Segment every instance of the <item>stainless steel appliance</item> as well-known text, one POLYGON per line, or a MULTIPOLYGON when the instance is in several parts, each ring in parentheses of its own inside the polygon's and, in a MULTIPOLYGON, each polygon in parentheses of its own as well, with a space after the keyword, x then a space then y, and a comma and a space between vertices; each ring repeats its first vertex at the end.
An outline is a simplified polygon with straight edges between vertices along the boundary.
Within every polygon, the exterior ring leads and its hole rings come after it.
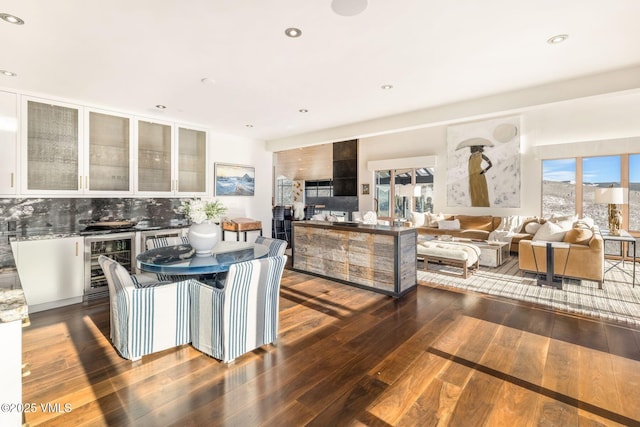
POLYGON ((115 260, 125 267, 129 271, 133 273, 135 269, 136 243, 136 232, 122 232, 90 236, 85 236, 85 285, 84 300, 85 302, 96 298, 103 297, 108 295, 108 288, 105 276, 98 262, 98 256, 104 255, 115 260))

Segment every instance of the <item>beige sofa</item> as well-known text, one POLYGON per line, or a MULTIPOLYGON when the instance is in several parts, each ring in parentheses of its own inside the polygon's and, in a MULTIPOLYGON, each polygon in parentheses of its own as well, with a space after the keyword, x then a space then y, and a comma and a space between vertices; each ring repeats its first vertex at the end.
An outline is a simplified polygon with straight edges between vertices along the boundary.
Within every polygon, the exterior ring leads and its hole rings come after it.
MULTIPOLYGON (((604 277, 604 243, 600 233, 596 231, 589 240, 578 243, 570 243, 570 239, 564 238, 571 246, 570 250, 561 248, 554 249, 554 274, 566 277, 596 281, 601 289, 604 277), (569 259, 566 258, 569 251, 569 259)), ((519 243, 519 252, 518 256, 520 269, 535 273, 537 272, 542 273, 546 272, 546 246, 532 246, 532 240, 521 240, 519 243)))
MULTIPOLYGON (((443 218, 448 221, 457 219, 460 223, 460 229, 453 230, 449 229, 440 229, 437 224, 431 225, 421 225, 417 227, 419 235, 430 235, 434 236, 449 235, 454 237, 484 240, 488 240, 490 233, 498 228, 502 222, 502 217, 487 215, 478 216, 474 215, 444 215, 443 218)), ((530 240, 534 235, 526 232, 525 228, 528 223, 532 221, 539 221, 535 218, 529 218, 524 221, 518 232, 512 235, 510 251, 516 253, 519 251, 519 242, 522 240, 530 240)))

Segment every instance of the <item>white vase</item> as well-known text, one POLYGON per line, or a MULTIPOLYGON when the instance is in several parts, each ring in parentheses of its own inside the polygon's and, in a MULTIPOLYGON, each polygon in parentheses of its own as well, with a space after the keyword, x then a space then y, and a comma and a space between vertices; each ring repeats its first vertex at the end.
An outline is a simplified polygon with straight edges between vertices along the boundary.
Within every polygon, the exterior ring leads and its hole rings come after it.
POLYGON ((218 225, 210 221, 205 221, 198 224, 192 224, 188 232, 189 243, 196 252, 196 256, 210 256, 212 248, 218 243, 219 229, 218 225))

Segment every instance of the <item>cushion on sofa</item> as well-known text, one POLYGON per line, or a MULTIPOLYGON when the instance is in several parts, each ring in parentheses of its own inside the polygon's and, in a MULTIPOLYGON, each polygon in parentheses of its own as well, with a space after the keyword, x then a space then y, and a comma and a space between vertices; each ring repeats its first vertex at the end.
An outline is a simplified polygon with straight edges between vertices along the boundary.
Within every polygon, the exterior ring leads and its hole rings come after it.
POLYGON ((534 221, 531 221, 526 224, 524 228, 524 231, 529 234, 535 234, 539 229, 539 228, 543 225, 538 222, 534 221))
POLYGON ((548 221, 543 224, 537 231, 534 236, 532 240, 537 241, 562 242, 566 233, 568 230, 564 229, 559 225, 548 221))
POLYGON ((444 220, 445 219, 444 215, 440 213, 441 214, 426 213, 425 216, 425 221, 424 225, 426 226, 433 227, 437 227, 438 225, 438 221, 444 220))
POLYGON ((460 221, 460 228, 465 229, 469 229, 489 231, 493 231, 493 216, 483 216, 461 215, 456 215, 456 219, 460 221))
POLYGON ((441 220, 437 222, 438 226, 439 229, 448 230, 459 230, 461 229, 461 225, 460 220, 457 219, 453 220, 441 220))
POLYGON ((589 229, 581 228, 574 228, 568 231, 567 231, 564 237, 563 241, 568 243, 584 245, 589 245, 590 241, 593 236, 593 232, 589 229))
POLYGON ((413 225, 413 226, 418 227, 423 226, 425 225, 426 215, 425 213, 417 212, 411 212, 411 216, 410 218, 413 225))

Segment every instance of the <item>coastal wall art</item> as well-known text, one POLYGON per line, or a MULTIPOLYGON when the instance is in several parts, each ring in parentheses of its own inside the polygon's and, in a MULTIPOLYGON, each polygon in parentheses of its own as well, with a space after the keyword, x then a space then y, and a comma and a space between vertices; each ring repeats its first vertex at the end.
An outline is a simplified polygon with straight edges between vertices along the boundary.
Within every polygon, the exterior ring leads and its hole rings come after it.
POLYGON ((520 117, 516 116, 450 126, 447 130, 447 205, 454 207, 487 207, 516 208, 520 207, 521 178, 520 143, 520 117))
POLYGON ((215 196, 254 196, 255 168, 251 166, 237 165, 231 164, 215 163, 215 196))

